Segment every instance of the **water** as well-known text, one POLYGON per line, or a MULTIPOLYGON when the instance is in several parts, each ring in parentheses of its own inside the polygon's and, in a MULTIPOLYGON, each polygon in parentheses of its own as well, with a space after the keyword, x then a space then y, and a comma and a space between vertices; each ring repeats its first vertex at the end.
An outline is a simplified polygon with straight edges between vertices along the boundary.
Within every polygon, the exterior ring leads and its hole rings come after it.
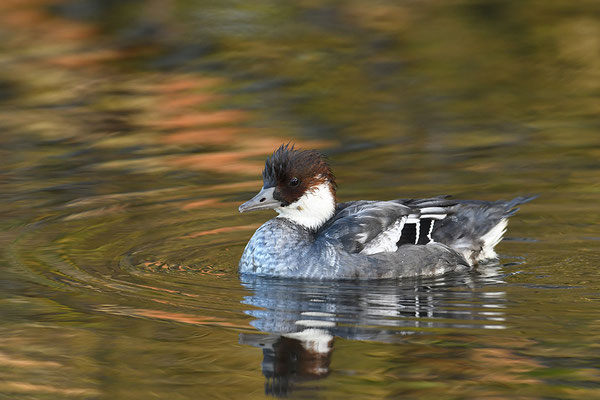
POLYGON ((600 11, 597 2, 423 2, 409 3, 311 2, 101 1, 19 0, 0 3, 0 265, 2 269, 0 299, 0 397, 25 399, 260 398, 283 395, 293 398, 566 398, 600 398, 600 275, 599 270, 600 222, 600 91, 600 11), (339 180, 339 200, 421 197, 448 193, 460 198, 495 199, 541 194, 512 218, 506 240, 499 246, 502 264, 461 275, 398 282, 328 283, 240 279, 235 270, 245 242, 270 213, 237 214, 237 206, 259 190, 262 161, 277 145, 289 141, 327 152, 339 180))

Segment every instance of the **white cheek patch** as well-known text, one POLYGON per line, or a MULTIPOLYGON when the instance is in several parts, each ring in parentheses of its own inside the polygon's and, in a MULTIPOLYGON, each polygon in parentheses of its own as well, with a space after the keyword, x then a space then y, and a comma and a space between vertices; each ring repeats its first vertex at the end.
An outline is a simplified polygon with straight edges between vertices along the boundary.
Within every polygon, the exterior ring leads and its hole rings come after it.
POLYGON ((329 182, 325 182, 313 188, 302 195, 296 202, 292 203, 285 207, 281 207, 274 209, 279 213, 279 217, 288 219, 302 226, 312 230, 317 229, 333 216, 335 209, 335 199, 331 191, 329 182))

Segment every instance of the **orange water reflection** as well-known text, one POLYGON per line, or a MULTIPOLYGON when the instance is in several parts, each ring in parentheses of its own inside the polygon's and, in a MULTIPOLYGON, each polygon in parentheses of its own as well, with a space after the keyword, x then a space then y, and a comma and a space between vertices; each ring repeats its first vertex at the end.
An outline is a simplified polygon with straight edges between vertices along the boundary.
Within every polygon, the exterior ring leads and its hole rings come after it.
MULTIPOLYGON (((0 4, 0 23, 12 30, 10 36, 15 42, 8 41, 9 45, 22 46, 30 55, 26 61, 16 58, 9 60, 14 68, 20 71, 19 84, 33 94, 32 102, 79 102, 81 98, 87 98, 100 113, 91 122, 90 116, 74 107, 18 115, 0 111, 7 121, 14 121, 14 125, 26 124, 34 128, 32 134, 87 142, 91 146, 114 148, 133 145, 144 146, 147 156, 132 160, 106 161, 95 165, 99 170, 131 169, 157 171, 186 169, 208 171, 224 174, 257 175, 262 167, 263 157, 283 142, 294 138, 282 138, 279 132, 274 134, 250 126, 257 117, 251 112, 224 106, 227 96, 222 89, 230 84, 226 78, 211 76, 204 73, 174 72, 165 75, 153 73, 136 73, 134 79, 125 71, 116 67, 122 62, 146 52, 157 51, 150 42, 142 48, 118 48, 104 41, 101 33, 93 24, 59 17, 49 12, 50 6, 62 3, 57 0, 30 0, 26 1, 7 1, 0 4), (131 110, 119 117, 123 124, 106 122, 101 112, 110 112, 114 108, 131 110), (123 90, 136 94, 133 96, 117 97, 106 94, 117 90, 123 90), (93 135, 89 133, 89 123, 98 125, 93 135), (121 132, 124 123, 131 132, 121 132), (58 129, 67 122, 70 129, 58 129)), ((302 147, 320 148, 333 145, 332 141, 302 140, 297 142, 302 147)))

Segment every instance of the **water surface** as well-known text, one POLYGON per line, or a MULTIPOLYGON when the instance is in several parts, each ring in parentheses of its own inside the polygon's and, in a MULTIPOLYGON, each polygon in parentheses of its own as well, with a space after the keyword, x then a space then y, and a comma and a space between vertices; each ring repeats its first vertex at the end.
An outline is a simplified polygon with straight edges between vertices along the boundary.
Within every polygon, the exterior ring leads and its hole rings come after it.
POLYGON ((600 96, 600 9, 597 2, 375 2, 267 2, 28 0, 0 4, 0 268, 0 338, 0 395, 7 398, 181 399, 202 398, 401 398, 545 398, 578 399, 600 397, 600 256, 600 96), (242 278, 237 275, 237 261, 252 232, 273 214, 266 212, 239 215, 236 207, 259 190, 263 159, 279 144, 290 141, 328 153, 339 183, 339 200, 421 197, 443 194, 488 200, 540 194, 511 219, 506 240, 499 246, 500 264, 466 274, 397 282, 306 282, 242 278))

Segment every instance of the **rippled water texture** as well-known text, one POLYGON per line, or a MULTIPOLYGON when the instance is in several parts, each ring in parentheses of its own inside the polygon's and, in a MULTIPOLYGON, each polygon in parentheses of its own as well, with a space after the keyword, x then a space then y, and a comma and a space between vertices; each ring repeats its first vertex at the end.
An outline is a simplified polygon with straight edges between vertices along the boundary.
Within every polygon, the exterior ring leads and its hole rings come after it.
POLYGON ((0 12, 0 397, 30 399, 260 399, 265 397, 370 399, 393 398, 444 399, 600 399, 600 229, 600 9, 598 1, 452 1, 385 2, 337 1, 259 2, 201 1, 2 0, 0 12), (325 283, 239 278, 237 262, 248 237, 271 213, 237 214, 237 206, 258 191, 263 158, 281 143, 289 141, 327 153, 339 180, 339 200, 421 197, 443 194, 491 200, 539 193, 512 218, 506 240, 500 244, 501 264, 461 275, 397 282, 325 283))

